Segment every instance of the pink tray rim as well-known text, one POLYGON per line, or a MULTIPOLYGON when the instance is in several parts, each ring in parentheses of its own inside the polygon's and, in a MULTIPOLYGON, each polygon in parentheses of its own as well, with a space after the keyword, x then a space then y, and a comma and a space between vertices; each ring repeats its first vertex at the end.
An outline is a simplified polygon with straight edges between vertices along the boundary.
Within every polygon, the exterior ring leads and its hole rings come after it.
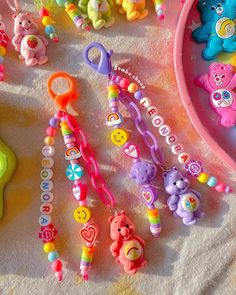
POLYGON ((174 50, 173 54, 174 58, 174 66, 175 70, 176 78, 181 99, 188 114, 190 120, 195 128, 199 134, 206 142, 211 148, 216 155, 229 167, 234 170, 236 170, 236 163, 219 145, 208 133, 202 124, 192 104, 188 90, 184 74, 182 60, 182 54, 185 28, 187 21, 188 16, 193 5, 196 0, 188 0, 184 5, 180 15, 175 36, 174 45, 174 50))

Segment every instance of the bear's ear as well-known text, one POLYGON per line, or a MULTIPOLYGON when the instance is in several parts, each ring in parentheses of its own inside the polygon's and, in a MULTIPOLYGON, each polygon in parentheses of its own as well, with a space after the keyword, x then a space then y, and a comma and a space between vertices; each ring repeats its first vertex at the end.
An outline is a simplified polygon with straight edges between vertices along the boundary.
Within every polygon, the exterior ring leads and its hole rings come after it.
POLYGON ((211 64, 209 68, 211 69, 209 70, 213 70, 217 68, 220 64, 215 62, 211 64))
POLYGON ((174 166, 172 169, 172 170, 177 171, 178 171, 178 168, 174 166))
POLYGON ((164 178, 167 176, 167 172, 164 172, 162 175, 163 179, 164 178))
POLYGON ((32 15, 28 12, 26 12, 25 15, 30 16, 32 15))
POLYGON ((111 222, 112 224, 113 219, 114 221, 114 216, 110 216, 108 220, 110 224, 111 222))
POLYGON ((233 72, 233 67, 231 65, 227 65, 227 68, 229 72, 233 72))
POLYGON ((126 215, 126 213, 123 209, 120 213, 120 215, 126 215))
POLYGON ((12 17, 14 20, 17 16, 17 14, 13 14, 12 17))
POLYGON ((202 0, 201 2, 200 0, 198 5, 200 9, 205 7, 206 5, 206 0, 202 0))

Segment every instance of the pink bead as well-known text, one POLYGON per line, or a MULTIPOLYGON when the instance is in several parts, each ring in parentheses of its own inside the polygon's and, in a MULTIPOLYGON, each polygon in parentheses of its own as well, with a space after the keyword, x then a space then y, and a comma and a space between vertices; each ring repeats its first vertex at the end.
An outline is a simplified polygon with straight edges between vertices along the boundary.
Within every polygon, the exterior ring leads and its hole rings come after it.
POLYGON ((43 18, 45 16, 49 16, 49 13, 47 9, 43 8, 41 8, 39 12, 40 18, 43 18))
POLYGON ((119 82, 120 87, 124 89, 127 89, 130 83, 128 79, 124 78, 120 80, 122 81, 119 82))
POLYGON ((86 200, 82 200, 84 201, 80 201, 79 204, 81 206, 82 206, 86 207, 88 204, 86 200))
POLYGON ((215 187, 216 191, 220 192, 224 192, 226 188, 226 185, 224 184, 225 183, 219 182, 217 186, 215 187))
POLYGON ((63 271, 59 271, 55 273, 55 275, 57 279, 59 282, 63 280, 63 271))
POLYGON ((53 126, 52 128, 51 126, 46 129, 46 134, 49 136, 55 137, 57 132, 57 131, 53 126))
POLYGON ((66 146, 67 148, 71 148, 75 147, 75 144, 73 143, 67 143, 66 146))
POLYGON ((52 266, 51 267, 54 272, 60 272, 62 269, 62 264, 61 260, 56 260, 52 262, 52 266))

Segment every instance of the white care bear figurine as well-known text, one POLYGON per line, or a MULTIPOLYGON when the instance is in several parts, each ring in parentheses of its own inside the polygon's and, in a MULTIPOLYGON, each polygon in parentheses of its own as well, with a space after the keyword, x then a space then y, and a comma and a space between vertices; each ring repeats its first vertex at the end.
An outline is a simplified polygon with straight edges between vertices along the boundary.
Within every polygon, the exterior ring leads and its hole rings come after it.
POLYGON ((38 64, 41 65, 47 63, 48 59, 46 55, 46 49, 48 42, 44 37, 38 34, 38 28, 36 24, 29 13, 20 13, 16 15, 13 15, 14 23, 14 33, 15 35, 12 40, 12 43, 16 51, 20 53, 20 58, 24 60, 27 66, 34 66, 38 64))

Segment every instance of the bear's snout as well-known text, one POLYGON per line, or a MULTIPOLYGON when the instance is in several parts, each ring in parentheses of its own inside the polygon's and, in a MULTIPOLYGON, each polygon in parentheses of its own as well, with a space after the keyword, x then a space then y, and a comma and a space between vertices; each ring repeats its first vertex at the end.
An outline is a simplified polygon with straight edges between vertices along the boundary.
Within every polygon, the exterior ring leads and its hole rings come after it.
POLYGON ((183 191, 184 190, 188 187, 189 182, 188 179, 184 179, 182 180, 178 180, 176 183, 176 187, 181 190, 183 191))
POLYGON ((31 23, 26 20, 22 21, 22 27, 25 29, 29 29, 31 27, 31 23))
POLYGON ((120 232, 123 237, 127 238, 128 237, 130 233, 130 229, 126 227, 122 227, 121 230, 121 232, 120 232))
POLYGON ((219 16, 222 15, 222 14, 224 10, 222 6, 221 7, 217 7, 216 10, 216 11, 219 16))

